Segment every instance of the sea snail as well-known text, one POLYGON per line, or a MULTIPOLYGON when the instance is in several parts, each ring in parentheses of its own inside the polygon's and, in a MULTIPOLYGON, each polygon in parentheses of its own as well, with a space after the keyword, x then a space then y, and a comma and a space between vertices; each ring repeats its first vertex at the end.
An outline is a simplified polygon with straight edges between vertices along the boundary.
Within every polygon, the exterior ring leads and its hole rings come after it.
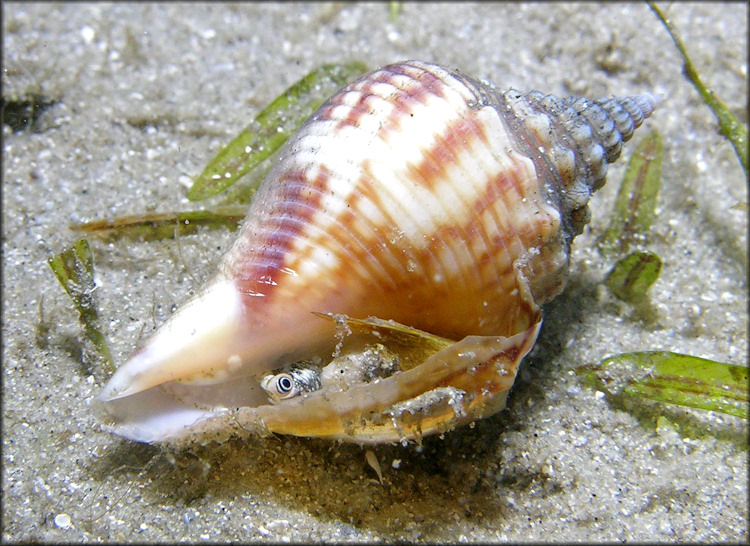
POLYGON ((132 439, 148 442, 208 441, 247 431, 333 438, 362 443, 406 441, 442 432, 502 410, 519 363, 535 343, 541 322, 541 306, 561 292, 566 282, 571 242, 589 220, 589 195, 603 185, 608 164, 618 159, 623 144, 656 106, 652 95, 592 100, 498 90, 492 85, 431 63, 409 61, 382 67, 345 86, 318 109, 287 142, 251 204, 238 237, 220 263, 216 274, 116 371, 95 401, 112 431, 132 439), (420 360, 400 351, 412 328, 451 342, 420 360), (300 366, 314 377, 300 390, 291 376, 277 377, 287 365, 313 361, 320 372, 300 366), (299 390, 293 396, 268 399, 268 391, 278 387, 299 390), (349 355, 341 351, 343 341, 354 347, 349 355))

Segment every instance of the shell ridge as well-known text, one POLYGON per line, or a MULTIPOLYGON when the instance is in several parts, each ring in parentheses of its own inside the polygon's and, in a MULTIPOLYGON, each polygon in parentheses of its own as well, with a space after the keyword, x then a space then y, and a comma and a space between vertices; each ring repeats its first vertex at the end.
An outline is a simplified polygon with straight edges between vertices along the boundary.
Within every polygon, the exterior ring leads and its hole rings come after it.
MULTIPOLYGON (((564 203, 569 184, 565 184, 560 172, 556 167, 553 161, 555 151, 558 146, 569 150, 573 153, 572 172, 574 182, 581 176, 580 170, 586 166, 580 161, 580 149, 573 139, 567 139, 558 118, 543 104, 537 98, 544 97, 541 93, 533 92, 524 94, 513 89, 496 94, 497 110, 503 114, 501 117, 514 141, 519 153, 529 158, 533 163, 541 182, 542 199, 561 211, 565 211, 564 203), (526 121, 534 117, 538 123, 546 122, 548 126, 545 140, 539 139, 540 133, 531 129, 526 121)), ((563 213, 562 217, 566 251, 576 233, 569 220, 568 215, 563 213)), ((553 100, 559 100, 553 96, 553 100)))

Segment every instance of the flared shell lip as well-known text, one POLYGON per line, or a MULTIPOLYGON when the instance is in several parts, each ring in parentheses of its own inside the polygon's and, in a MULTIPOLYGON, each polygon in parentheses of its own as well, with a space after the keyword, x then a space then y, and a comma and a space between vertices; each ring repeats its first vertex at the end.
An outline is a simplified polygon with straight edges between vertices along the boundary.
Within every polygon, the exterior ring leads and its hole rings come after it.
POLYGON ((428 357, 421 365, 372 382, 353 385, 347 390, 318 390, 272 405, 264 395, 253 378, 243 378, 239 389, 251 394, 255 390, 255 406, 236 403, 206 404, 190 397, 201 390, 207 400, 210 391, 222 401, 221 390, 237 388, 237 381, 206 387, 171 384, 156 386, 126 398, 94 401, 93 407, 104 419, 106 429, 133 440, 150 443, 159 442, 199 442, 224 438, 234 433, 252 432, 262 435, 273 433, 334 439, 363 444, 415 440, 422 436, 446 431, 500 410, 515 379, 518 364, 534 344, 541 324, 537 323, 526 331, 513 337, 470 336, 428 357))

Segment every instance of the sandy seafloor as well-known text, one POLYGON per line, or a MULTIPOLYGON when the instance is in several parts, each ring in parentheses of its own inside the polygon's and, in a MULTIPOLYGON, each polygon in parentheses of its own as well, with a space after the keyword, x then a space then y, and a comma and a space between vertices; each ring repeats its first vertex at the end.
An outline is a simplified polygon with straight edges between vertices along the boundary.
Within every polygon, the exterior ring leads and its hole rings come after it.
MULTIPOLYGON (((644 4, 406 4, 396 22, 390 22, 388 4, 3 4, 3 97, 10 98, 35 93, 55 102, 32 129, 15 133, 3 127, 3 541, 459 541, 748 541, 747 423, 734 417, 643 403, 619 404, 582 385, 572 369, 617 353, 660 348, 745 365, 747 354, 747 186, 733 149, 719 134, 713 116, 681 73, 681 61, 665 31, 644 4), (81 348, 81 332, 71 305, 45 261, 77 236, 66 228, 72 222, 149 211, 187 209, 186 182, 265 105, 293 82, 321 64, 359 59, 373 67, 408 58, 436 61, 503 86, 591 96, 653 92, 665 98, 648 125, 664 136, 665 154, 659 212, 648 246, 666 262, 651 295, 657 319, 647 325, 600 286, 608 266, 593 248, 605 225, 632 143, 610 172, 608 185, 592 200, 592 223, 575 242, 568 291, 545 309, 545 324, 535 352, 524 363, 506 411, 469 427, 423 441, 423 447, 391 445, 374 448, 384 474, 381 485, 359 446, 290 437, 249 438, 178 451, 134 443, 103 431, 88 407, 106 379, 100 364, 81 348)), ((97 268, 97 302, 117 364, 201 284, 234 235, 222 229, 162 242, 92 242, 97 268)), ((747 124, 747 6, 743 4, 677 4, 665 5, 706 81, 742 121, 747 124)))

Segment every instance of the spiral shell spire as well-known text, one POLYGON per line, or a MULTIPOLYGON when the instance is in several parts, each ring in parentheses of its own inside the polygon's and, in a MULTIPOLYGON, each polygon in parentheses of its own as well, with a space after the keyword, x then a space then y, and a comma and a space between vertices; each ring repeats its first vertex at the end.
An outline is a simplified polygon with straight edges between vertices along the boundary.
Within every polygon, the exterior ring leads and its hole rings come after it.
POLYGON ((618 159, 624 142, 630 139, 634 132, 653 111, 656 102, 653 96, 647 94, 621 98, 617 97, 592 100, 574 97, 564 99, 534 91, 523 95, 508 92, 504 94, 517 121, 516 127, 519 134, 527 133, 531 144, 538 144, 537 168, 545 169, 539 163, 549 163, 548 172, 557 192, 565 224, 566 235, 569 241, 582 231, 583 227, 589 220, 588 202, 591 194, 604 184, 609 164, 618 159))

